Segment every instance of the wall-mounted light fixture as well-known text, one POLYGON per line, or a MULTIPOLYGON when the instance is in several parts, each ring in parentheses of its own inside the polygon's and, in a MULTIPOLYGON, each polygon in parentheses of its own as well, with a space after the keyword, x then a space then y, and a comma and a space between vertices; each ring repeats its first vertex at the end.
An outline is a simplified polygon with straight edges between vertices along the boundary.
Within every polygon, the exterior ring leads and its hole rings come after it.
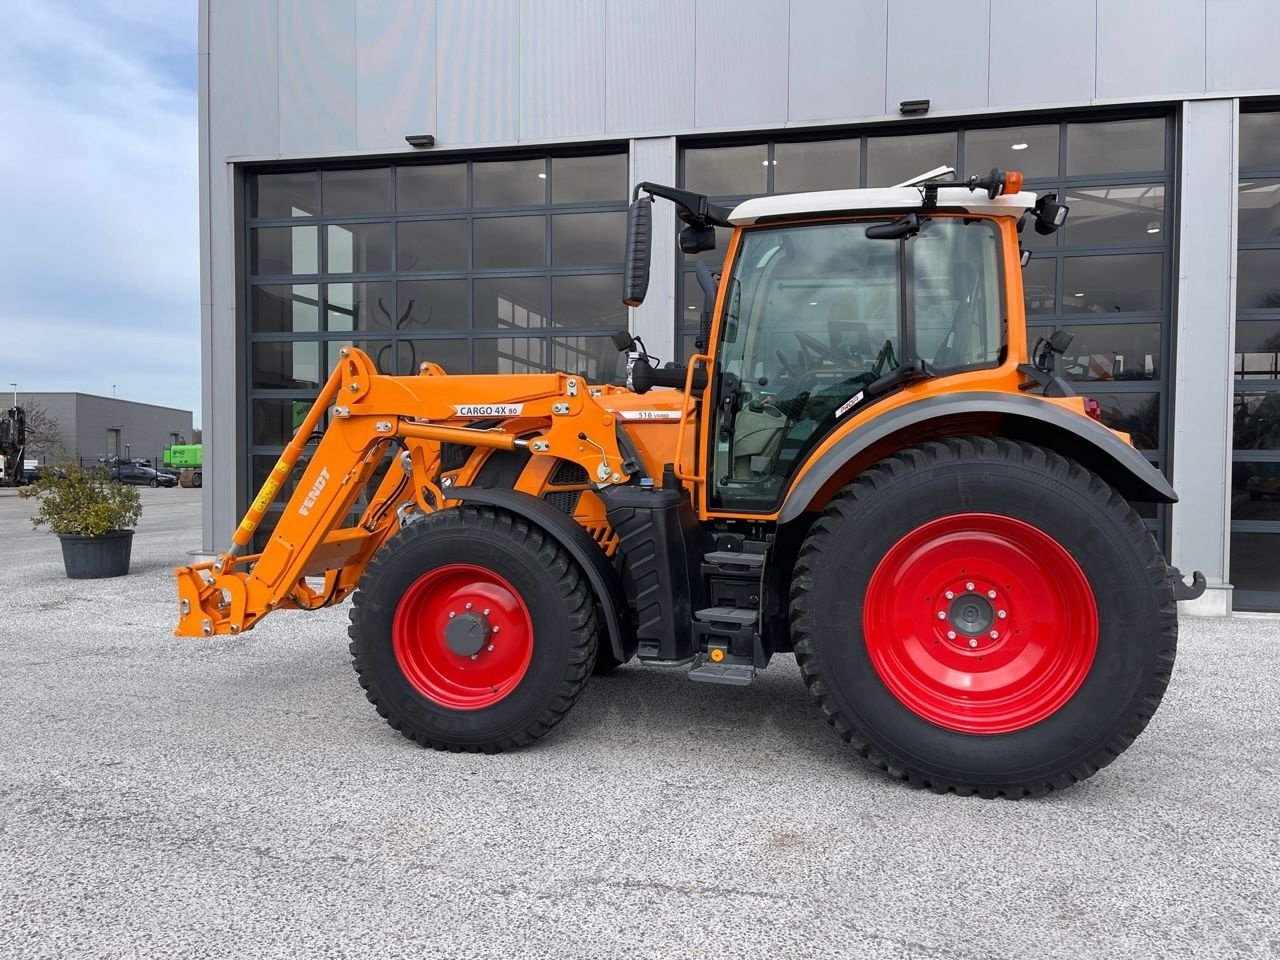
POLYGON ((429 134, 419 134, 415 135, 406 135, 404 139, 411 146, 418 148, 427 148, 435 146, 435 139, 433 135, 429 134))
POLYGON ((916 100, 905 100, 900 102, 899 108, 902 115, 915 115, 924 114, 928 112, 930 108, 930 99, 918 99, 916 100))

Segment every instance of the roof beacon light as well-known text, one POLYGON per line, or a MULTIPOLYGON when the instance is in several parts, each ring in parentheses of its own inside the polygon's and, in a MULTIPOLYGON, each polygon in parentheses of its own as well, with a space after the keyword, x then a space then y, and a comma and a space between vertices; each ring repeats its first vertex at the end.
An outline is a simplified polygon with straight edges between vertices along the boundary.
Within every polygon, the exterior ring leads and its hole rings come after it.
POLYGON ((1023 184, 1023 174, 1018 171, 1007 171, 1004 175, 1004 179, 1003 194, 1007 195, 1011 194, 1015 194, 1021 191, 1023 184))

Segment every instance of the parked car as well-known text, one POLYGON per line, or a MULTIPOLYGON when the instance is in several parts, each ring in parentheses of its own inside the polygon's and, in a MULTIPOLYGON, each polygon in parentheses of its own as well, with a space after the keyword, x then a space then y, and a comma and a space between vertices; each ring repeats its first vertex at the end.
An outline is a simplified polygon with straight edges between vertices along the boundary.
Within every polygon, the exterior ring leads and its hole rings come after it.
POLYGON ((133 485, 145 485, 153 487, 176 487, 178 482, 177 478, 166 474, 159 473, 153 468, 126 462, 117 462, 110 465, 112 479, 122 483, 133 485))
POLYGON ((176 484, 180 481, 180 473, 178 470, 165 466, 156 466, 154 468, 159 475, 172 477, 176 484))

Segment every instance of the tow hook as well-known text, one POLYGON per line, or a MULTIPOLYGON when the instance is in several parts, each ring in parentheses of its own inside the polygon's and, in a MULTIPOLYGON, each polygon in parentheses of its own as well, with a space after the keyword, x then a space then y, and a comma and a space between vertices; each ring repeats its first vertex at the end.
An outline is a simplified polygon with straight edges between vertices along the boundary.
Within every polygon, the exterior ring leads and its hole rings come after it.
POLYGON ((1185 581, 1183 575, 1177 567, 1170 567, 1169 570, 1175 601, 1184 601, 1197 599, 1204 593, 1207 583, 1205 576, 1199 571, 1194 571, 1192 575, 1192 582, 1189 586, 1185 581))

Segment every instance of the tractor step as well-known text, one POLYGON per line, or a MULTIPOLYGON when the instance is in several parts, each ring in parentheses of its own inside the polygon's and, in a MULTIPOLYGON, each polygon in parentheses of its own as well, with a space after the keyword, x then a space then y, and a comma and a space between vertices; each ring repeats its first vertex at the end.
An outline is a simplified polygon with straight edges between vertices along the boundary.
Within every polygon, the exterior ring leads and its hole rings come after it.
POLYGON ((700 682, 734 685, 748 685, 754 680, 755 668, 750 662, 730 662, 728 658, 720 662, 713 662, 707 653, 699 652, 695 658, 693 667, 689 671, 689 679, 700 682))
POLYGON ((758 621, 758 614, 756 610, 722 606, 697 610, 694 615, 695 620, 701 623, 722 625, 726 628, 735 632, 744 628, 753 628, 758 621))
POLYGON ((705 643, 706 649, 697 654, 688 675, 691 680, 734 685, 745 685, 751 683, 755 675, 754 651, 758 643, 756 631, 758 612, 753 609, 720 606, 697 610, 694 614, 694 629, 700 643, 705 643))
POLYGON ((717 550, 705 554, 703 559, 705 565, 715 568, 716 572, 730 575, 738 572, 751 573, 757 580, 766 560, 764 553, 749 553, 725 550, 717 550))

